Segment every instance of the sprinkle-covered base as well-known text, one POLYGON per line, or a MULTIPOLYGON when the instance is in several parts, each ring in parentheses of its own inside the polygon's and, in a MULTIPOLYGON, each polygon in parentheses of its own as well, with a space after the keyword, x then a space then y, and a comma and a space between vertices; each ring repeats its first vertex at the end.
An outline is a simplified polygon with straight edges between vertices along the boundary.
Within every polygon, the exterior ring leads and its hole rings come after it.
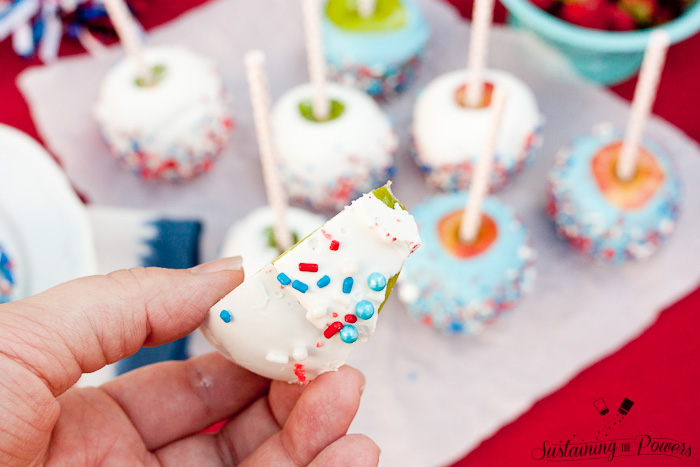
POLYGON ((15 283, 13 271, 13 265, 6 253, 0 245, 0 304, 8 302, 12 300, 15 283))
POLYGON ((300 103, 308 101, 313 93, 310 85, 304 85, 294 88, 281 97, 275 106, 271 117, 280 171, 280 176, 291 202, 318 211, 337 211, 365 192, 382 185, 393 175, 395 170, 394 161, 398 145, 398 140, 389 120, 376 103, 367 95, 350 87, 329 83, 328 88, 329 97, 343 105, 343 112, 330 121, 318 122, 304 117, 299 110, 300 103))
POLYGON ((205 336, 220 352, 251 371, 269 378, 304 384, 322 373, 335 370, 343 364, 355 343, 365 341, 375 330, 379 313, 390 293, 404 261, 417 248, 419 240, 416 224, 408 212, 404 210, 385 187, 360 198, 302 241, 256 273, 247 277, 245 282, 213 306, 201 329, 205 336))
POLYGON ((549 176, 547 213, 554 221, 559 234, 570 242, 573 248, 599 262, 619 264, 628 260, 640 260, 649 257, 675 229, 680 206, 680 193, 679 178, 669 158, 660 147, 651 141, 644 141, 639 174, 626 186, 619 181, 613 171, 617 151, 610 149, 619 146, 622 134, 608 131, 601 134, 581 136, 575 139, 571 146, 564 148, 558 155, 549 176))
POLYGON ((451 218, 462 213, 466 200, 464 194, 449 194, 431 198, 414 209, 414 216, 419 227, 423 241, 422 246, 405 266, 398 281, 399 297, 413 318, 446 334, 472 335, 478 332, 504 312, 511 309, 533 287, 535 276, 535 252, 531 246, 529 236, 522 222, 504 205, 492 198, 486 198, 483 207, 483 213, 491 222, 485 223, 489 232, 481 231, 474 249, 461 249, 457 243, 459 223, 451 222, 451 218))
POLYGON ((107 138, 105 134, 101 132, 102 138, 109 147, 112 154, 126 170, 145 180, 158 180, 172 183, 192 179, 211 170, 216 160, 227 145, 229 140, 229 133, 233 126, 233 122, 228 116, 217 122, 201 122, 202 128, 193 131, 208 132, 207 138, 211 144, 207 150, 196 152, 183 146, 174 145, 168 150, 164 152, 148 152, 142 149, 141 143, 136 136, 131 142, 133 149, 120 152, 107 138))
MULTIPOLYGON (((429 184, 445 191, 466 190, 469 186, 476 163, 485 144, 492 116, 490 105, 473 108, 463 106, 464 87, 469 77, 468 72, 462 70, 444 74, 434 80, 420 93, 414 108, 412 127, 413 157, 425 175, 429 184)), ((505 186, 532 161, 542 142, 541 132, 543 119, 540 114, 533 94, 527 86, 515 77, 502 71, 486 70, 485 77, 488 86, 503 87, 506 93, 506 100, 494 156, 494 166, 491 173, 490 188, 495 191, 505 186)))
POLYGON ((387 99, 395 96, 402 92, 410 86, 414 80, 421 63, 422 50, 405 62, 393 64, 385 67, 376 66, 370 67, 364 64, 350 63, 345 63, 340 67, 329 65, 328 69, 330 79, 342 84, 357 88, 376 98, 387 99))
POLYGON ((157 78, 153 84, 145 85, 138 80, 136 63, 129 56, 111 69, 101 87, 94 113, 99 124, 102 137, 122 166, 142 178, 172 182, 191 179, 211 169, 215 160, 228 143, 233 124, 228 105, 228 96, 216 67, 208 60, 184 49, 172 47, 152 47, 144 52, 145 61, 155 67, 157 78))
MULTIPOLYGON (((411 154, 414 160, 425 176, 428 184, 444 191, 463 191, 469 188, 476 165, 477 160, 469 159, 457 164, 446 164, 439 166, 432 166, 423 163, 415 145, 415 141, 412 137, 413 144, 411 154)), ((513 160, 498 153, 494 154, 492 170, 489 185, 490 192, 494 192, 506 186, 516 176, 534 161, 535 155, 541 145, 541 125, 526 138, 522 152, 513 160)))
POLYGON ((351 3, 344 0, 329 0, 326 4, 323 18, 322 29, 325 53, 331 78, 343 84, 352 86, 362 90, 374 97, 390 97, 405 90, 413 81, 420 62, 420 58, 430 35, 429 28, 418 5, 412 0, 378 0, 375 14, 366 19, 361 18, 351 3))

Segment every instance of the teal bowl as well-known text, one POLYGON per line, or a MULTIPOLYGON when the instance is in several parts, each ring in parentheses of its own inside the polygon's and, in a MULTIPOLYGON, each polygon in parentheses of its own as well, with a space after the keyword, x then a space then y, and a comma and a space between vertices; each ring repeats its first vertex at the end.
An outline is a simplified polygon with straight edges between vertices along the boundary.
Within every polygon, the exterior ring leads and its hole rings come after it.
MULTIPOLYGON (((527 0, 500 0, 510 13, 509 22, 515 26, 531 30, 564 53, 579 73, 587 79, 603 84, 613 84, 626 80, 637 72, 641 64, 650 33, 655 28, 626 32, 605 31, 580 27, 561 20, 538 8, 527 0)), ((677 19, 658 27, 666 31, 669 35, 671 43, 679 42, 695 34, 700 28, 700 0, 698 0, 677 19)))

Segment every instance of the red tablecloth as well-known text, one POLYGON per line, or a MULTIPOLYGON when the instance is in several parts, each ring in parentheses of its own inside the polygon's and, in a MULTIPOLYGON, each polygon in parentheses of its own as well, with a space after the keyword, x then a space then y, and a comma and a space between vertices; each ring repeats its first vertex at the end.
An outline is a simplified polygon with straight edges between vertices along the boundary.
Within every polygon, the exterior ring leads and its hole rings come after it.
MULTIPOLYGON (((583 371, 563 387, 539 401, 527 412, 500 430, 453 466, 505 466, 536 465, 548 461, 540 459, 545 442, 574 444, 618 440, 614 457, 615 465, 651 466, 668 465, 700 465, 700 398, 696 397, 700 387, 700 339, 696 337, 696 330, 700 329, 700 288, 663 312, 657 322, 640 336, 615 353, 583 371), (677 439, 679 446, 673 451, 678 458, 658 454, 664 447, 671 451, 672 445, 655 444, 655 438, 677 439), (618 406, 626 397, 635 403, 625 418, 618 414, 618 406), (602 398, 611 412, 601 417, 592 403, 602 398)), ((700 91, 697 86, 700 76, 700 34, 670 49, 654 111, 700 142, 700 91)), ((27 106, 15 84, 16 75, 31 63, 14 56, 6 40, 0 44, 0 122, 15 126, 40 140, 27 106)), ((148 29, 164 22, 207 0, 150 0, 139 18, 148 29)), ((611 88, 621 96, 630 99, 633 94, 635 79, 611 88)), ((83 52, 78 45, 65 42, 60 50, 63 56, 83 52)), ((451 0, 467 18, 471 12, 471 1, 451 0)), ((495 16, 497 21, 502 21, 506 14, 500 4, 495 16)), ((598 465, 609 461, 605 459, 590 460, 584 465, 598 465)), ((573 458, 558 458, 553 460, 571 462, 573 458)), ((688 261, 700 261, 700 258, 687 258, 688 261)))

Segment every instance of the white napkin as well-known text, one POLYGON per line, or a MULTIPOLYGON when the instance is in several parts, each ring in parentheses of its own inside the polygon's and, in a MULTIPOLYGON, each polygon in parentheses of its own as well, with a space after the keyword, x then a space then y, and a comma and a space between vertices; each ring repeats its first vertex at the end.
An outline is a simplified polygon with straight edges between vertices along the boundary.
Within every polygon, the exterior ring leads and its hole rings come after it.
MULTIPOLYGON (((650 325, 660 310, 693 289, 700 280, 700 262, 688 259, 700 257, 700 185, 693 181, 700 172, 699 146, 660 118, 649 122, 647 135, 662 143, 675 158, 685 182, 683 212, 676 235, 649 262, 616 268, 599 267, 572 253, 554 233, 544 216, 544 180, 554 155, 573 135, 589 131, 593 125, 606 120, 623 127, 629 106, 609 92, 578 80, 556 52, 526 33, 495 26, 491 37, 489 65, 515 73, 533 88, 548 122, 544 128, 545 144, 535 164, 498 196, 523 215, 539 254, 537 289, 516 310, 475 339, 445 338, 409 320, 394 298, 383 313, 376 335, 352 354, 350 361, 367 375, 367 386, 353 430, 371 435, 382 448, 383 465, 406 467, 443 465, 462 456, 485 438, 529 408, 536 400, 560 387, 579 371, 625 344, 650 325)), ((212 173, 183 186, 172 186, 144 183, 118 168, 100 139, 90 113, 101 77, 122 51, 111 50, 105 62, 86 57, 67 58, 49 67, 31 69, 22 74, 19 81, 45 142, 61 159, 74 185, 96 203, 156 209, 160 212, 202 217, 205 221, 204 259, 213 258, 229 224, 265 200, 242 61, 243 53, 253 47, 261 48, 268 56, 273 96, 307 79, 300 11, 297 1, 269 0, 255 2, 215 0, 151 32, 151 43, 185 44, 217 60, 233 92, 237 128, 229 149, 212 173)), ((434 32, 417 86, 385 107, 395 121, 402 143, 394 192, 411 207, 427 195, 419 171, 409 159, 407 134, 415 91, 438 74, 466 65, 469 27, 448 4, 426 0, 421 2, 434 32)))

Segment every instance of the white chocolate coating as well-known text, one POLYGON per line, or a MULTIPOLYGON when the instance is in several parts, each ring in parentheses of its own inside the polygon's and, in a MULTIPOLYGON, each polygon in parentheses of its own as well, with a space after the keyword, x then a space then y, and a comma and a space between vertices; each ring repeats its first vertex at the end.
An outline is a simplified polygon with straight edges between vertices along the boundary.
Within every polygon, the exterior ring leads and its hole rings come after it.
POLYGON ((355 342, 365 341, 375 330, 380 307, 387 297, 388 286, 380 291, 370 290, 367 279, 371 273, 380 273, 388 280, 398 274, 405 260, 419 245, 417 227, 412 217, 397 204, 393 210, 371 194, 367 194, 353 203, 302 242, 252 276, 213 307, 200 328, 209 341, 223 354, 243 367, 268 378, 303 383, 325 372, 335 370, 343 364, 354 344, 344 342, 338 333, 326 338, 324 332, 332 322, 353 323, 344 319, 346 315, 355 315, 355 305, 362 300, 370 302, 376 312, 367 319, 358 319, 354 324, 359 336, 355 342), (277 279, 280 272, 309 286, 304 294, 290 285, 285 286, 277 279), (318 272, 302 272, 298 265, 303 262, 318 264, 318 272), (349 276, 355 278, 351 293, 343 293, 343 280, 349 276), (319 287, 316 282, 327 274, 331 281, 326 287, 319 287), (331 250, 329 246, 334 239, 340 244, 337 250, 331 250), (221 318, 223 311, 230 314, 229 322, 221 318))
MULTIPOLYGON (((464 69, 444 74, 435 79, 420 93, 414 108, 412 131, 418 163, 426 169, 439 172, 444 166, 457 171, 465 168, 467 180, 485 144, 485 140, 491 120, 491 108, 465 108, 456 101, 455 94, 458 88, 467 82, 469 75, 464 69)), ((497 87, 502 86, 506 93, 506 101, 497 142, 491 184, 494 189, 503 186, 530 154, 529 147, 539 145, 539 141, 532 142, 538 133, 542 120, 533 94, 527 86, 511 74, 495 70, 485 70, 483 79, 497 87)), ((466 189, 465 180, 442 179, 428 180, 444 190, 466 189)))
POLYGON ((352 88, 328 82, 327 89, 329 97, 344 104, 344 112, 337 118, 324 122, 317 122, 305 119, 298 110, 300 102, 311 99, 312 93, 311 85, 307 84, 296 87, 284 94, 274 106, 271 117, 281 177, 291 200, 318 210, 339 210, 362 193, 367 192, 383 184, 392 174, 398 141, 388 118, 374 101, 364 93, 352 88))
MULTIPOLYGON (((276 259, 280 253, 277 248, 270 245, 269 240, 269 231, 274 224, 274 212, 270 206, 264 206, 254 210, 230 227, 227 233, 221 249, 221 257, 242 256, 242 265, 247 277, 253 276, 259 270, 276 259)), ((297 208, 287 206, 285 220, 290 231, 294 233, 300 241, 326 222, 325 217, 297 208)), ((192 333, 188 345, 188 352, 190 357, 198 356, 215 350, 204 337, 201 333, 192 333)))
POLYGON ((162 78, 151 86, 140 86, 136 84, 138 73, 137 63, 133 58, 127 57, 115 65, 109 72, 102 83, 94 110, 94 114, 104 138, 113 154, 128 168, 145 178, 157 178, 171 180, 190 178, 209 168, 213 160, 227 143, 232 125, 226 94, 220 75, 211 61, 185 49, 176 47, 155 47, 144 50, 144 59, 151 66, 164 66, 162 78))

